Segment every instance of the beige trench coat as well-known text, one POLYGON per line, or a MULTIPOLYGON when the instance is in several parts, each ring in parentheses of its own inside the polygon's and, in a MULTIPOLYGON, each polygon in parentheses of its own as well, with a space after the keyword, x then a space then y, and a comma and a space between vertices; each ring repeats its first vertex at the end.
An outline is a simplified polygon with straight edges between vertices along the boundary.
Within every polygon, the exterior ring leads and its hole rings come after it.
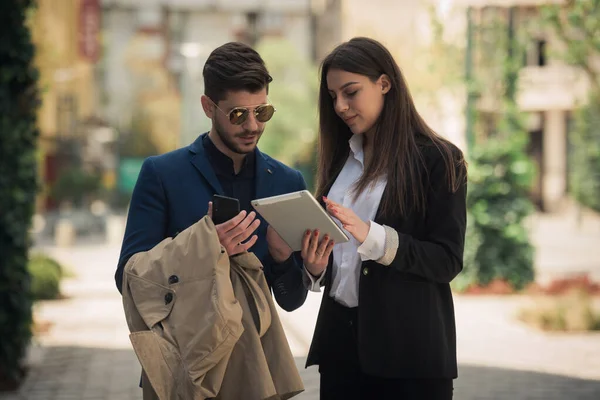
POLYGON ((123 304, 134 350, 143 368, 144 399, 176 400, 200 400, 214 398, 225 400, 238 400, 287 399, 303 391, 303 386, 265 279, 260 262, 251 252, 229 258, 219 242, 212 219, 205 217, 175 237, 165 239, 151 250, 133 255, 125 267, 123 286, 123 304))

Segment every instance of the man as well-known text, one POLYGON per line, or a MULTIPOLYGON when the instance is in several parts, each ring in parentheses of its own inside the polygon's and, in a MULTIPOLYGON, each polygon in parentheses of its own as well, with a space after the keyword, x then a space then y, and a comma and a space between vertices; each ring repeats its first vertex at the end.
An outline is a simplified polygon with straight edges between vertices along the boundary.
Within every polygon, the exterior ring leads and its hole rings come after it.
POLYGON ((132 255, 152 248, 167 237, 173 237, 210 213, 209 204, 214 193, 239 199, 241 212, 236 217, 216 227, 221 244, 231 256, 247 251, 253 252, 262 262, 266 279, 279 305, 287 311, 295 310, 303 304, 308 293, 303 283, 302 261, 251 207, 250 200, 302 190, 307 187, 301 174, 264 154, 256 148, 267 122, 276 111, 267 98, 269 84, 272 80, 260 55, 250 47, 240 43, 228 43, 214 50, 207 60, 203 71, 205 94, 201 99, 202 108, 212 123, 211 130, 201 136, 191 145, 163 155, 149 157, 144 161, 132 196, 122 248, 115 277, 117 286, 121 292, 124 265, 132 255))

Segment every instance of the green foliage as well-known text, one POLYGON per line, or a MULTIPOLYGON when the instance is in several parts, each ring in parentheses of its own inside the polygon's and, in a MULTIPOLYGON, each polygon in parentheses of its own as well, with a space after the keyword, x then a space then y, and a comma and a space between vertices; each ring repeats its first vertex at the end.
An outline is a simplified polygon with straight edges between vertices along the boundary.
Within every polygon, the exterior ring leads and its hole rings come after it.
POLYGON ((81 205, 86 197, 96 195, 101 191, 102 187, 101 176, 98 174, 89 172, 80 168, 76 168, 72 167, 62 171, 53 186, 51 192, 54 199, 59 202, 69 201, 76 205, 81 205))
POLYGON ((530 243, 527 228, 524 224, 526 217, 532 213, 533 207, 528 195, 529 185, 533 171, 532 164, 523 151, 523 141, 518 138, 511 140, 501 140, 491 139, 484 145, 477 146, 470 161, 469 175, 470 179, 467 203, 470 221, 467 236, 464 276, 457 283, 463 290, 471 284, 479 284, 486 285, 496 278, 508 281, 513 288, 520 289, 534 279, 533 262, 533 248, 530 243))
POLYGON ((570 64, 581 67, 588 75, 596 92, 600 89, 599 72, 593 65, 592 59, 600 54, 600 11, 600 0, 572 0, 563 5, 547 5, 542 8, 542 16, 544 21, 553 28, 558 37, 565 44, 564 51, 557 55, 570 64))
POLYGON ((269 99, 275 106, 277 111, 267 126, 265 134, 261 139, 260 144, 261 150, 287 164, 292 164, 300 159, 307 148, 313 147, 317 129, 317 122, 318 76, 316 68, 311 64, 309 59, 299 54, 292 43, 281 39, 263 39, 257 49, 263 58, 274 80, 269 87, 269 99))
POLYGON ((130 126, 123 130, 123 131, 119 138, 119 157, 141 158, 145 158, 149 156, 158 154, 159 152, 158 148, 152 139, 149 118, 139 111, 133 115, 130 126))
POLYGON ((31 293, 34 300, 50 300, 58 298, 60 294, 60 281, 64 275, 64 271, 61 265, 55 260, 43 254, 38 254, 31 257, 28 264, 28 271, 31 277, 31 293))
POLYGON ((579 203, 596 211, 600 211, 600 74, 598 66, 594 64, 593 59, 600 57, 600 0, 573 0, 562 6, 554 5, 545 6, 542 13, 545 22, 553 29, 557 36, 564 44, 564 51, 556 54, 570 64, 578 67, 589 77, 590 87, 588 103, 583 105, 576 111, 574 121, 574 130, 570 134, 572 149, 572 157, 570 157, 570 190, 574 197, 579 203))
POLYGON ((499 108, 504 106, 503 102, 507 99, 512 102, 515 96, 519 71, 523 66, 523 58, 532 33, 538 31, 539 20, 529 19, 525 21, 520 20, 518 25, 514 20, 512 26, 509 22, 511 13, 516 13, 501 7, 491 7, 484 10, 485 16, 475 29, 475 43, 477 70, 470 85, 477 94, 485 98, 487 103, 499 108))
POLYGON ((493 128, 496 133, 487 138, 485 133, 479 133, 479 139, 469 155, 469 186, 467 202, 468 216, 463 272, 453 281, 453 289, 464 290, 473 285, 486 285, 497 279, 507 281, 514 289, 520 289, 534 280, 533 251, 525 221, 534 210, 529 194, 533 173, 533 165, 526 152, 528 137, 515 98, 522 48, 520 35, 510 21, 512 10, 505 19, 502 12, 491 13, 486 25, 477 26, 482 62, 474 80, 478 89, 488 86, 487 96, 494 101, 499 123, 493 128), (489 53, 492 43, 495 53, 489 53), (506 50, 498 52, 498 47, 506 50))
POLYGON ((589 103, 577 110, 575 117, 575 127, 571 134, 572 152, 570 174, 570 179, 571 191, 578 202, 587 207, 600 212, 600 93, 594 97, 590 98, 589 103))
POLYGON ((311 143, 305 147, 303 153, 300 154, 294 165, 294 168, 298 169, 302 174, 306 182, 308 190, 314 193, 316 189, 316 176, 318 148, 318 141, 316 137, 315 140, 311 143))
POLYGON ((431 28, 432 40, 425 45, 413 48, 402 41, 397 41, 397 49, 393 47, 390 48, 396 58, 401 64, 401 68, 407 80, 411 91, 418 102, 429 107, 442 108, 443 97, 439 95, 442 90, 462 90, 464 82, 464 70, 465 52, 464 39, 462 31, 457 37, 457 33, 448 28, 446 21, 457 17, 456 13, 464 13, 463 7, 451 7, 442 14, 438 7, 432 3, 427 7, 431 28))
POLYGON ((31 336, 32 315, 31 311, 30 280, 27 270, 27 253, 29 245, 29 228, 34 208, 37 186, 36 155, 35 151, 39 133, 36 124, 37 109, 39 101, 37 86, 38 72, 33 65, 35 51, 26 23, 27 11, 34 2, 25 0, 3 0, 0 4, 0 227, 0 381, 16 384, 23 376, 22 361, 31 336))

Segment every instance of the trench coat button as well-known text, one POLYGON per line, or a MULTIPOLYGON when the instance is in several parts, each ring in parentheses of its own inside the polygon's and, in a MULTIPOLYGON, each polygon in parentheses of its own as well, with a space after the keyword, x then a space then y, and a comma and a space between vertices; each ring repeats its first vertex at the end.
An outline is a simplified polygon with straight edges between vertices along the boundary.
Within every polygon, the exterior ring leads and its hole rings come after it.
POLYGON ((165 305, 167 305, 172 302, 173 298, 173 294, 171 293, 167 293, 164 298, 165 302, 165 305))
POLYGON ((175 284, 179 282, 179 279, 177 275, 172 275, 168 278, 168 282, 170 285, 175 284))
POLYGON ((369 270, 368 268, 364 268, 363 271, 363 275, 365 275, 365 276, 369 274, 369 270))

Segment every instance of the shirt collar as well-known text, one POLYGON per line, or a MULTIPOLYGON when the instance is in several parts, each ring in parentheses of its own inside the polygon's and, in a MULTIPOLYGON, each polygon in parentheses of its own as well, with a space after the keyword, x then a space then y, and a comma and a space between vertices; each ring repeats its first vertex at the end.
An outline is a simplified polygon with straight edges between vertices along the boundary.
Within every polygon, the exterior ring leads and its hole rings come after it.
MULTIPOLYGON (((234 163, 232 159, 220 151, 214 144, 207 134, 203 139, 202 143, 209 157, 219 171, 226 171, 229 173, 234 174, 234 163)), ((255 152, 249 152, 244 159, 240 173, 241 174, 245 172, 252 172, 255 164, 255 152)))
POLYGON ((355 159, 361 163, 362 164, 364 164, 363 140, 363 135, 361 134, 355 134, 350 138, 349 143, 350 149, 355 159))

